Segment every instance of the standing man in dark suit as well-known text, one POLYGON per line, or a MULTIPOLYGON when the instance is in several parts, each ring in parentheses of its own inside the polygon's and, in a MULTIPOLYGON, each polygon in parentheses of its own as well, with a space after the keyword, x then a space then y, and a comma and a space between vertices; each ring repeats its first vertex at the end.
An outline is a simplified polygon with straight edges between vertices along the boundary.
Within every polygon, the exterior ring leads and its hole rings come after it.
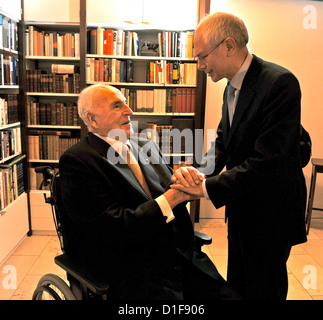
POLYGON ((110 299, 233 299, 237 297, 227 286, 215 267, 205 254, 199 254, 194 249, 194 235, 192 223, 185 204, 193 196, 169 188, 172 172, 167 165, 156 145, 148 140, 131 138, 132 126, 130 119, 132 112, 120 91, 113 87, 99 84, 88 87, 81 92, 78 103, 79 114, 89 129, 89 136, 65 152, 60 159, 59 167, 61 178, 62 201, 67 215, 64 237, 66 253, 94 272, 110 280, 110 299))
POLYGON ((263 60, 249 53, 247 46, 249 36, 244 22, 232 14, 217 12, 203 19, 195 33, 195 53, 198 59, 198 67, 210 76, 214 83, 225 77, 229 81, 225 91, 222 112, 222 117, 217 130, 217 138, 205 156, 206 166, 199 170, 207 175, 202 183, 195 184, 198 172, 193 168, 182 168, 177 171, 172 179, 177 182, 172 188, 210 199, 216 208, 226 206, 226 217, 228 221, 228 260, 227 281, 246 299, 286 299, 288 284, 286 263, 292 246, 306 241, 305 223, 306 187, 299 156, 300 114, 301 93, 298 81, 294 75, 283 67, 263 60), (226 171, 222 171, 226 165, 226 171))

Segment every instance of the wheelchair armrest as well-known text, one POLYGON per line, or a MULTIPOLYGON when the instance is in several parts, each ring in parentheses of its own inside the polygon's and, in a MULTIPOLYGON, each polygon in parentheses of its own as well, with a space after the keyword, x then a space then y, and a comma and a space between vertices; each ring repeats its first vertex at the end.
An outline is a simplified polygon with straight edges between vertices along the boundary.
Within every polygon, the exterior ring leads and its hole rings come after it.
POLYGON ((105 294, 109 288, 109 283, 98 278, 98 275, 89 274, 87 270, 74 262, 69 256, 65 254, 60 255, 55 257, 55 263, 63 269, 70 275, 76 279, 96 294, 101 295, 105 294))
POLYGON ((196 231, 194 231, 195 237, 195 244, 197 248, 198 249, 200 250, 203 245, 208 245, 212 243, 212 237, 203 233, 196 231))

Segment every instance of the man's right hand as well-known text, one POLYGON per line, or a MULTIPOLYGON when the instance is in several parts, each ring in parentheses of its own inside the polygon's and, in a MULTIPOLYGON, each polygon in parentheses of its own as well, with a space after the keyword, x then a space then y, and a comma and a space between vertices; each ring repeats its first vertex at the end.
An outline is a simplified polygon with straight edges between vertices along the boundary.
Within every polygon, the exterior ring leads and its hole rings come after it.
POLYGON ((201 183, 201 181, 205 179, 205 175, 197 170, 196 168, 189 166, 184 166, 186 167, 181 167, 175 171, 171 179, 173 183, 179 183, 186 187, 194 186, 200 183, 201 183))

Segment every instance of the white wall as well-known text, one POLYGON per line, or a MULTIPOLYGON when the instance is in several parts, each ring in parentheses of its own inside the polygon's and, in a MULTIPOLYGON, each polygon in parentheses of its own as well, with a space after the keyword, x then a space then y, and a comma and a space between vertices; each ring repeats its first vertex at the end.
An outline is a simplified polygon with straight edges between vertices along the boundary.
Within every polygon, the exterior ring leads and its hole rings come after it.
POLYGON ((90 23, 109 23, 109 25, 120 25, 121 22, 128 21, 134 23, 134 28, 137 28, 140 23, 143 22, 150 24, 150 27, 167 29, 171 30, 184 29, 194 29, 197 21, 197 0, 113 0, 87 0, 87 9, 88 15, 86 20, 90 23))
MULTIPOLYGON (((151 23, 153 27, 159 27, 173 29, 184 29, 195 28, 197 19, 197 0, 99 0, 87 0, 87 19, 88 23, 99 23, 112 25, 121 23, 124 21, 130 21, 136 23, 147 22, 151 23)), ((64 22, 79 22, 79 0, 25 0, 25 20, 64 22)), ((2 1, 8 2, 8 0, 0 0, 0 7, 2 1)))
POLYGON ((19 0, 9 0, 11 1, 5 0, 0 0, 0 10, 8 14, 12 17, 18 20, 22 19, 21 18, 21 1, 19 0))
MULTIPOLYGON (((211 12, 218 11, 228 11, 239 15, 247 24, 250 35, 249 47, 251 52, 264 59, 280 64, 293 72, 300 81, 302 93, 302 125, 310 132, 313 144, 313 157, 323 158, 323 111, 322 104, 323 92, 322 88, 323 82, 323 61, 322 57, 323 49, 323 2, 312 1, 282 0, 212 0, 211 5, 211 12)), ((225 81, 214 83, 208 80, 207 88, 205 128, 216 128, 221 116, 222 99, 225 81)), ((316 206, 323 206, 323 175, 318 175, 315 200, 316 206)), ((219 211, 203 201, 201 205, 201 217, 219 217, 219 211)), ((310 164, 303 170, 309 187, 312 165, 310 164)), ((220 210, 220 217, 224 211, 220 210)))
POLYGON ((46 0, 25 0, 24 3, 25 3, 24 8, 25 21, 35 21, 58 22, 79 22, 79 0, 46 0))

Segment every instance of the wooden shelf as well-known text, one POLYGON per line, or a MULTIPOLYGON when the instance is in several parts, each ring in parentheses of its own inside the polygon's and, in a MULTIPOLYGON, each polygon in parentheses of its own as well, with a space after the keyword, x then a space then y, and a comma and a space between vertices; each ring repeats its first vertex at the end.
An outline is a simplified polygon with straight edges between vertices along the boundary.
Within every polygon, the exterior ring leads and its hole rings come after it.
POLYGON ((170 57, 150 56, 134 56, 114 55, 103 55, 91 54, 87 54, 86 57, 89 58, 112 58, 121 60, 134 60, 145 61, 149 61, 153 60, 154 61, 158 60, 175 61, 193 62, 197 62, 197 58, 188 58, 174 57, 170 57))
POLYGON ((184 116, 191 117, 195 115, 194 113, 166 113, 148 112, 135 112, 131 115, 134 116, 152 116, 171 117, 184 116))
MULTIPOLYGON (((62 129, 66 130, 75 129, 81 129, 81 126, 74 126, 52 125, 28 125, 25 127, 32 129, 62 129)), ((1 131, 1 127, 0 129, 1 131)))
POLYGON ((168 87, 170 88, 183 87, 190 87, 195 88, 196 86, 197 85, 179 84, 167 84, 161 83, 163 84, 151 83, 139 83, 119 82, 107 82, 91 81, 87 81, 87 84, 96 84, 100 83, 105 84, 116 86, 121 86, 140 87, 160 87, 164 88, 168 87))
POLYGON ((26 92, 26 95, 29 96, 36 96, 53 97, 78 97, 79 95, 80 94, 64 93, 50 93, 34 92, 26 92))
POLYGON ((69 57, 47 56, 25 56, 25 59, 32 60, 43 60, 66 61, 80 61, 80 58, 78 57, 69 57))

